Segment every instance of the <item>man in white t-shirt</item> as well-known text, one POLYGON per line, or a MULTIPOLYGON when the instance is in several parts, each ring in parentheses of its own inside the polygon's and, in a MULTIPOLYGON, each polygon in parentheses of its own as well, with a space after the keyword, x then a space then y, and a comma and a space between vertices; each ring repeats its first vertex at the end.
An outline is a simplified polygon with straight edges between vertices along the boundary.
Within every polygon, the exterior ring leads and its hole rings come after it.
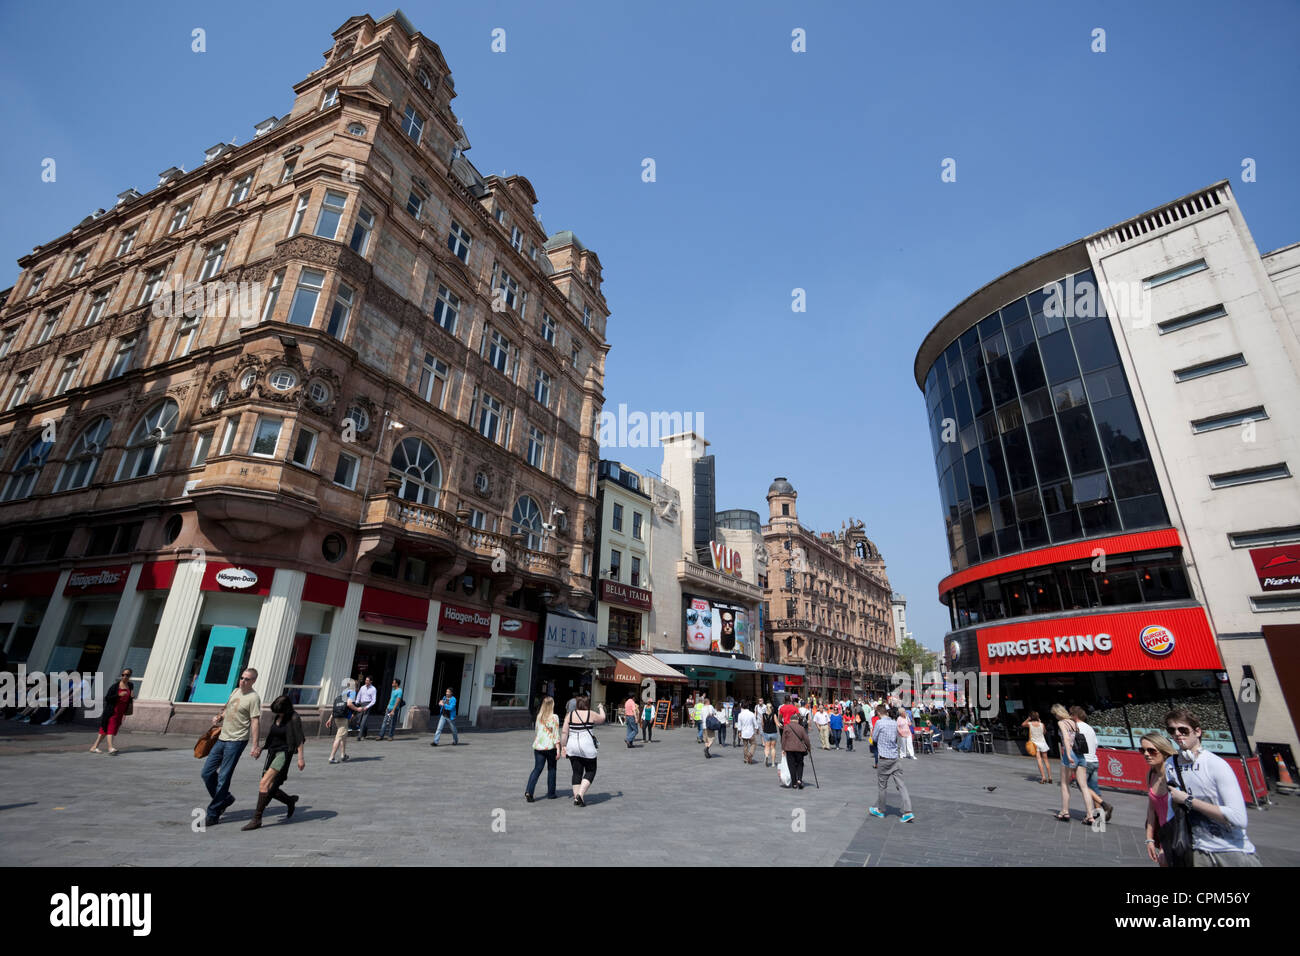
POLYGON ((1171 801, 1176 805, 1189 807, 1194 867, 1258 867, 1262 865, 1246 833, 1247 821, 1244 795, 1232 768, 1219 756, 1202 748, 1202 732, 1198 719, 1190 710, 1179 708, 1165 715, 1166 733, 1181 749, 1179 755, 1166 760, 1165 770, 1171 801))
MULTIPOLYGON (((1087 752, 1084 756, 1087 787, 1095 797, 1094 806, 1105 813, 1105 820, 1109 822, 1113 813, 1113 806, 1101 798, 1098 782, 1099 760, 1097 753, 1098 743, 1095 731, 1086 721, 1086 714, 1082 707, 1076 706, 1070 708, 1070 714, 1087 743, 1087 752)), ((1092 806, 1088 809, 1096 811, 1092 806)))
POLYGON ((744 748, 743 753, 744 763, 753 764, 754 740, 758 726, 757 716, 749 708, 746 701, 741 703, 736 719, 735 732, 741 740, 744 748))

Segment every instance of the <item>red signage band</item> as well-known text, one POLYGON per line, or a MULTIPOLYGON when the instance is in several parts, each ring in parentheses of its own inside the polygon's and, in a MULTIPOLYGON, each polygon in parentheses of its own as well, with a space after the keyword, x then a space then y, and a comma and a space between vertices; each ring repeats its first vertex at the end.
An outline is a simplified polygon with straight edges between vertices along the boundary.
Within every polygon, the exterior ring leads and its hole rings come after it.
POLYGON ((619 604, 637 609, 648 610, 652 608, 652 600, 653 596, 651 591, 614 581, 601 580, 600 600, 619 604))
POLYGON ((156 561, 144 563, 136 587, 138 591, 153 590, 169 590, 173 582, 177 565, 176 561, 156 561))
POLYGON ((499 632, 502 637, 532 641, 536 641, 538 634, 538 627, 537 622, 518 618, 502 616, 500 620, 499 632))
POLYGON ((200 587, 204 591, 263 596, 269 595, 275 572, 275 567, 217 562, 207 562, 200 587), (235 569, 252 572, 257 578, 256 583, 244 588, 234 588, 225 586, 217 580, 219 573, 235 569))
POLYGON ((61 572, 57 571, 38 572, 8 576, 0 580, 0 599, 24 597, 50 597, 54 592, 61 572))
POLYGON ((86 594, 97 594, 120 593, 124 591, 130 569, 130 565, 101 568, 74 569, 70 572, 63 592, 65 596, 76 596, 86 594))
POLYGON ((439 621, 439 630, 446 633, 467 636, 488 638, 491 634, 491 612, 475 608, 447 603, 442 603, 439 621))
POLYGON ((374 587, 367 586, 363 589, 360 611, 363 618, 371 622, 425 631, 428 621, 429 604, 427 599, 374 587))
POLYGON ((1291 590, 1300 589, 1300 542, 1285 546, 1256 549, 1249 551, 1260 586, 1264 591, 1291 590))
POLYGON ((979 628, 976 633, 981 671, 1014 674, 1170 670, 1223 670, 1223 665, 1203 607, 1183 608, 1063 617, 979 628))
POLYGON ((1086 540, 1029 551, 975 565, 941 579, 938 589, 941 599, 954 588, 976 581, 1018 571, 1031 570, 1065 562, 1093 558, 1095 549, 1100 549, 1110 556, 1142 551, 1178 548, 1182 546, 1177 530, 1171 528, 1086 540))
POLYGON ((345 580, 331 578, 309 573, 306 578, 302 598, 303 602, 312 602, 334 607, 344 607, 349 583, 345 580))

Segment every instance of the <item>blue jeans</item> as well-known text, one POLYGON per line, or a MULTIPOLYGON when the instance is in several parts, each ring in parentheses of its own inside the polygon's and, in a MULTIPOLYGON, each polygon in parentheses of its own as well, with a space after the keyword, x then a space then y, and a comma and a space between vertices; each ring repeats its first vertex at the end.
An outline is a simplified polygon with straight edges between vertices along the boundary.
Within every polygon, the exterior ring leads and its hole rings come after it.
POLYGON ((454 723, 454 719, 444 714, 440 715, 439 722, 434 737, 434 743, 439 743, 444 727, 450 727, 453 735, 453 739, 454 743, 458 743, 458 734, 457 729, 454 723))
POLYGON ((218 740, 209 753, 201 772, 201 777, 212 799, 207 809, 207 817, 218 818, 225 808, 224 804, 230 796, 230 785, 235 767, 248 741, 226 741, 218 740))
POLYGON ((382 739, 386 736, 390 739, 394 739, 394 728, 398 712, 395 710, 385 714, 381 727, 379 738, 382 739))
POLYGON ((630 743, 634 742, 637 736, 638 729, 635 717, 629 716, 625 718, 626 722, 626 742, 630 743))
POLYGON ((703 733, 704 729, 702 720, 697 720, 695 721, 697 732, 697 742, 703 743, 703 733))
POLYGON ((551 749, 549 750, 534 750, 535 764, 527 782, 526 793, 532 795, 542 771, 544 765, 547 769, 548 797, 554 797, 556 793, 557 750, 551 749))

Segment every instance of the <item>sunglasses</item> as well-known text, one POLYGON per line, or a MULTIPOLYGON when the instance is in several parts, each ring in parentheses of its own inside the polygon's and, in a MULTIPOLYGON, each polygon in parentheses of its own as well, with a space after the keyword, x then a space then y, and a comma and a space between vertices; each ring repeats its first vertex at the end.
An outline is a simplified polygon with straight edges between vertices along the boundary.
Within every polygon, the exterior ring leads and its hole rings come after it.
POLYGON ((1167 727, 1166 729, 1169 734, 1177 736, 1192 736, 1194 733, 1193 729, 1189 727, 1167 727))
POLYGON ((1144 747, 1140 748, 1142 753, 1145 755, 1151 756, 1160 755, 1161 753, 1158 749, 1152 748, 1144 747))

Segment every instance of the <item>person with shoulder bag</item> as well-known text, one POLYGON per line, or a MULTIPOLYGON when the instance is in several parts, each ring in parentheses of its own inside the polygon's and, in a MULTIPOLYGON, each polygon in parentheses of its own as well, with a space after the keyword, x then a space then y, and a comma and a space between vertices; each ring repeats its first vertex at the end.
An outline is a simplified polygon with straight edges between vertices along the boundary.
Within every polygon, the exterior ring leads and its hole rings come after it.
POLYGON ((1063 705, 1057 702, 1051 709, 1052 715, 1057 718, 1057 726, 1060 737, 1062 809, 1056 816, 1057 821, 1067 822, 1071 819, 1069 809, 1070 798, 1069 783, 1072 778, 1077 782, 1083 798, 1085 813, 1084 823, 1091 824, 1093 817, 1092 809, 1094 794, 1087 788, 1085 756, 1088 748, 1086 738, 1063 705))
POLYGON ((585 796, 594 780, 597 770, 597 742, 593 732, 594 727, 607 722, 603 705, 599 705, 599 713, 594 713, 589 709, 590 697, 584 694, 577 697, 575 709, 567 715, 561 734, 562 744, 561 756, 569 758, 573 772, 574 806, 585 807, 585 796))
POLYGON ((811 751, 811 743, 807 730, 798 720, 791 720, 783 727, 781 739, 783 753, 789 768, 791 778, 790 789, 803 789, 803 770, 805 756, 811 751))
POLYGON ((325 723, 327 729, 336 728, 335 736, 328 760, 328 764, 335 764, 349 759, 346 753, 346 744, 351 718, 361 709, 355 705, 356 693, 356 684, 352 678, 346 678, 342 681, 340 693, 333 703, 331 713, 325 723))
POLYGON ((642 728, 643 742, 652 742, 653 738, 652 731, 655 718, 655 700, 646 700, 642 709, 642 728))
POLYGON ((1146 818, 1146 847, 1150 860, 1162 867, 1189 866, 1191 861, 1176 858, 1172 844, 1177 842, 1176 838, 1171 839, 1173 826, 1177 824, 1175 808, 1170 799, 1169 789, 1165 777, 1165 762, 1177 755, 1178 750, 1167 738, 1157 733, 1147 733, 1141 738, 1140 749, 1148 765, 1147 784, 1148 803, 1146 818))
POLYGON ((710 749, 715 742, 717 733, 721 725, 718 713, 712 705, 708 697, 704 697, 701 713, 704 743, 704 754, 707 759, 711 757, 710 749))

